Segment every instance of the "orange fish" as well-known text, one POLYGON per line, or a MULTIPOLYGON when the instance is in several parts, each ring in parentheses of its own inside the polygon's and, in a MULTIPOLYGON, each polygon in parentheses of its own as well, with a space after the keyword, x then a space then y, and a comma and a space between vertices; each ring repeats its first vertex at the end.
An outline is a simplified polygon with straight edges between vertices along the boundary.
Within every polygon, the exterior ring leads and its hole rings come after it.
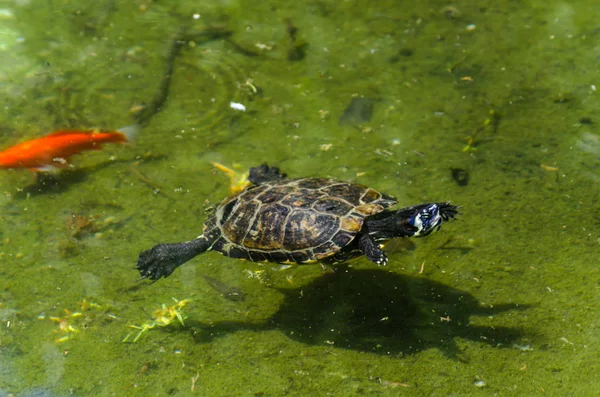
POLYGON ((54 171, 68 167, 70 157, 88 150, 101 150, 104 143, 126 143, 131 141, 137 130, 137 126, 131 126, 112 132, 78 131, 67 131, 63 130, 54 132, 46 136, 21 143, 0 152, 0 168, 25 168, 37 172, 54 171))

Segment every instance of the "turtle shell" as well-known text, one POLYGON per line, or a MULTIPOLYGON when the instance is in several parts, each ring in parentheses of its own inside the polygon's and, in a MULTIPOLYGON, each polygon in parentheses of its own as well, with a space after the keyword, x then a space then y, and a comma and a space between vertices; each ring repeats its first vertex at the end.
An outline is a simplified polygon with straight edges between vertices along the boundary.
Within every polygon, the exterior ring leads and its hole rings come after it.
POLYGON ((378 213, 398 202, 395 198, 378 192, 366 186, 322 178, 305 178, 292 180, 288 179, 267 182, 252 186, 240 193, 225 200, 220 204, 212 218, 208 220, 205 226, 205 232, 217 238, 211 248, 231 257, 257 261, 267 261, 285 263, 307 263, 321 260, 338 252, 349 244, 361 229, 365 218, 378 213))

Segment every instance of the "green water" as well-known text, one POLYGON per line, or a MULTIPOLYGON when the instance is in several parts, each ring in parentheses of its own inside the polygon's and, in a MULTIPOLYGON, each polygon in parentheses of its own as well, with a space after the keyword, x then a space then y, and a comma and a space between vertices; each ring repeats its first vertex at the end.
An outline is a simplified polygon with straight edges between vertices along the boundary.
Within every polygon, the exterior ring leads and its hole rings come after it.
POLYGON ((168 99, 140 131, 134 145, 107 147, 73 158, 74 170, 40 182, 27 170, 0 170, 0 395, 33 396, 185 396, 397 396, 591 396, 600 393, 599 255, 600 251, 600 132, 598 128, 598 7, 594 1, 543 1, 371 2, 115 1, 55 1, 11 1, 0 9, 0 145, 2 149, 62 128, 113 129, 133 124, 138 110, 152 103, 161 85, 173 40, 186 32, 188 39, 174 59, 168 99), (212 252, 202 255, 156 283, 137 282, 137 253, 159 242, 188 240, 200 234, 207 209, 229 194, 229 180, 210 166, 211 160, 242 170, 264 162, 279 166, 292 177, 324 176, 364 183, 397 197, 402 205, 449 200, 461 207, 462 216, 431 237, 387 246, 390 264, 380 269, 363 258, 331 275, 316 265, 280 270, 278 266, 237 261, 212 252), (170 325, 149 330, 134 343, 121 343, 137 324, 150 323, 153 310, 174 305, 172 298, 192 300, 182 309, 184 327, 175 317, 170 325), (205 281, 205 275, 245 291, 245 301, 228 301, 205 281), (349 119, 340 119, 355 97, 366 97, 373 110, 349 119), (230 101, 245 105, 246 112, 230 109, 230 101), (458 168, 469 180, 456 178, 458 168))

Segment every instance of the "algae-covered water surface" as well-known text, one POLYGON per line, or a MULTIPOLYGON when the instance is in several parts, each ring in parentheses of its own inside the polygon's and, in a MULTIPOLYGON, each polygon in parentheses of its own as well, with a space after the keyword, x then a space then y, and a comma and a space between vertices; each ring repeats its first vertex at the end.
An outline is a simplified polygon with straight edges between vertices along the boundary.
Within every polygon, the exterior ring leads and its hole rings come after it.
POLYGON ((354 396, 362 395, 459 396, 587 396, 600 394, 600 283, 600 207, 600 158, 598 45, 600 8, 593 1, 422 1, 321 1, 291 2, 104 0, 91 2, 14 0, 3 3, 0 10, 0 150, 61 130, 114 130, 135 124, 139 130, 131 145, 112 144, 76 155, 61 173, 44 174, 18 169, 0 169, 0 396, 185 396, 354 396), (284 266, 235 260, 213 252, 201 255, 154 284, 138 278, 137 255, 157 243, 183 241, 197 237, 210 210, 230 193, 230 180, 211 163, 220 163, 241 173, 264 162, 280 167, 291 177, 320 176, 361 183, 397 197, 401 206, 444 201, 460 206, 460 216, 427 238, 387 243, 388 265, 381 268, 363 258, 327 270, 318 265, 284 266))

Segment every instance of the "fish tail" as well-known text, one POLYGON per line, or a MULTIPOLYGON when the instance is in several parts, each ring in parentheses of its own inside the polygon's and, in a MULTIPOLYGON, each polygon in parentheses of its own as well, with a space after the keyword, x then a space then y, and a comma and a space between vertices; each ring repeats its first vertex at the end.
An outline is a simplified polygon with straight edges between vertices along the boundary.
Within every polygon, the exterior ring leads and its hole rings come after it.
POLYGON ((135 142, 135 139, 140 129, 140 125, 136 124, 134 124, 129 126, 123 127, 118 129, 117 132, 121 133, 126 139, 127 142, 131 143, 135 142))

